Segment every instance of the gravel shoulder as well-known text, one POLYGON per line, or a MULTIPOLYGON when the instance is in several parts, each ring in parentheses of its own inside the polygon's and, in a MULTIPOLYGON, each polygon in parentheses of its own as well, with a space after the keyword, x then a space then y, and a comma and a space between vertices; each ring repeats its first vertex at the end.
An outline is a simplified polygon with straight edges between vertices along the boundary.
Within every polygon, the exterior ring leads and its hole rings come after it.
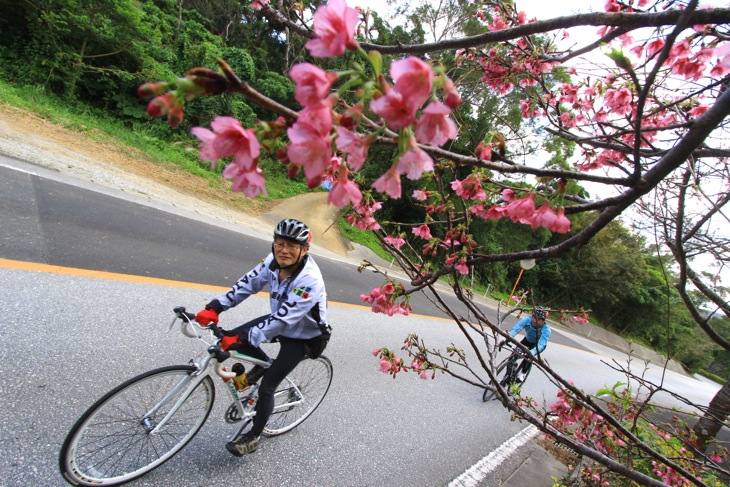
POLYGON ((334 223, 337 216, 337 207, 327 205, 327 192, 315 192, 277 201, 247 200, 242 194, 219 188, 211 188, 207 181, 169 164, 154 163, 146 155, 127 146, 112 143, 105 135, 98 132, 72 130, 53 123, 24 110, 6 105, 0 105, 0 154, 49 169, 71 177, 136 196, 155 202, 163 202, 196 214, 202 218, 249 228, 262 233, 269 233, 276 222, 285 217, 300 219, 309 225, 313 231, 314 247, 345 257, 354 247, 341 237, 334 223))

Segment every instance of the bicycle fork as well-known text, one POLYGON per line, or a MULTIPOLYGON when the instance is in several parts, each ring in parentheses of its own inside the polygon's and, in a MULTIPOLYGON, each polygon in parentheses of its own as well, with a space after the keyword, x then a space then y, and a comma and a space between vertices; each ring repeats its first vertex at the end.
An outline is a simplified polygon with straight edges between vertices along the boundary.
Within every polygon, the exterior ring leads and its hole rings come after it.
POLYGON ((142 417, 141 423, 150 435, 158 435, 164 428, 167 423, 185 402, 193 391, 207 375, 202 373, 200 369, 198 371, 189 375, 181 380, 170 392, 142 417), (152 419, 155 414, 183 389, 186 389, 170 410, 156 425, 152 419))

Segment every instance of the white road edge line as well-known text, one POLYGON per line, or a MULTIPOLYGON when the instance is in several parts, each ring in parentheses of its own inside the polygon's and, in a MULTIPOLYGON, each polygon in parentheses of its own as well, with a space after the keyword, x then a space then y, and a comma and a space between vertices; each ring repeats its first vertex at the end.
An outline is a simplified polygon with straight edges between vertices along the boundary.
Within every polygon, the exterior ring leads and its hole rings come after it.
POLYGON ((16 167, 0 161, 0 167, 2 167, 19 172, 27 174, 36 176, 40 176, 40 174, 24 169, 16 167))
POLYGON ((495 469, 513 453, 535 437, 538 433, 538 429, 534 425, 530 425, 502 444, 495 450, 468 469, 448 484, 448 487, 476 487, 484 480, 489 473, 495 469))

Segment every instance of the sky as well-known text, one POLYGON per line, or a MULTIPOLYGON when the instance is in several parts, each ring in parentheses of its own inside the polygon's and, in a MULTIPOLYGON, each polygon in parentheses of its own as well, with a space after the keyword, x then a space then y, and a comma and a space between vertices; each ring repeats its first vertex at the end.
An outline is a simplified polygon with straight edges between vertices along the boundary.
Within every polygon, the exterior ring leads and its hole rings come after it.
MULTIPOLYGON (((580 0, 576 1, 566 0, 556 2, 543 0, 516 0, 516 5, 518 10, 526 12, 528 17, 543 20, 580 13, 597 12, 604 12, 605 0, 580 0)), ((364 8, 370 8, 378 12, 383 18, 388 19, 389 9, 385 0, 347 0, 348 6, 358 6, 364 8)), ((570 43, 583 44, 580 38, 584 35, 588 39, 595 39, 596 27, 587 27, 582 30, 571 29, 570 43)), ((726 0, 701 0, 700 5, 709 5, 723 7, 730 7, 730 2, 726 0)), ((725 270, 721 277, 723 284, 730 282, 730 278, 725 270)), ((709 262, 696 263, 702 269, 708 269, 709 262)), ((411 0, 415 5, 419 0, 411 0)))
MULTIPOLYGON (((526 12, 530 18, 535 18, 542 20, 579 13, 598 12, 604 12, 605 0, 565 0, 561 1, 537 0, 515 0, 518 10, 526 12)), ((352 7, 358 6, 362 8, 370 8, 380 13, 382 17, 387 18, 383 13, 388 11, 386 0, 347 0, 347 4, 352 7)), ((700 5, 706 5, 730 7, 730 2, 726 0, 701 0, 700 5)), ((419 0, 411 0, 411 4, 416 4, 419 0)))

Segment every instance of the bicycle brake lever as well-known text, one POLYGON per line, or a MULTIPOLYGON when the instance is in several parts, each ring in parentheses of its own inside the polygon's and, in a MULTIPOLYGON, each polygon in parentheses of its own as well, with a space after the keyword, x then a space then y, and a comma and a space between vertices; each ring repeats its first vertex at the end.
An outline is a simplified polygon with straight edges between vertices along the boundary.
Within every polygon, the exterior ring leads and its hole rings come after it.
POLYGON ((216 324, 212 323, 208 325, 208 327, 216 338, 221 339, 225 336, 223 332, 216 324))
POLYGON ((216 344, 209 347, 207 351, 213 355, 217 362, 222 362, 230 358, 231 354, 229 351, 225 351, 221 349, 219 345, 216 344))

